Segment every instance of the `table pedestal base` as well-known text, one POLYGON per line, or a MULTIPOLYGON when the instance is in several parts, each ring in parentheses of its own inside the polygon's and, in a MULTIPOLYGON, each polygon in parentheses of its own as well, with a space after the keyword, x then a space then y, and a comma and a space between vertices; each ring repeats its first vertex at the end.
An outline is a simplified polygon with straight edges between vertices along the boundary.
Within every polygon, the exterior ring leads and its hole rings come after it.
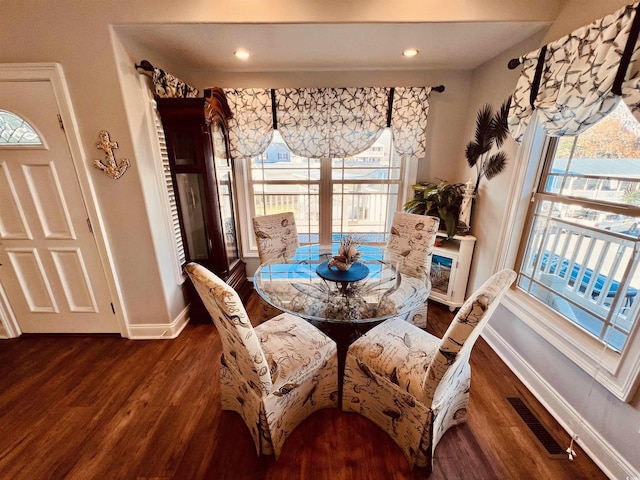
POLYGON ((338 390, 340 406, 342 403, 342 392, 346 355, 350 345, 360 337, 383 321, 360 323, 348 323, 326 322, 314 320, 309 322, 311 323, 336 342, 337 346, 338 368, 338 390))

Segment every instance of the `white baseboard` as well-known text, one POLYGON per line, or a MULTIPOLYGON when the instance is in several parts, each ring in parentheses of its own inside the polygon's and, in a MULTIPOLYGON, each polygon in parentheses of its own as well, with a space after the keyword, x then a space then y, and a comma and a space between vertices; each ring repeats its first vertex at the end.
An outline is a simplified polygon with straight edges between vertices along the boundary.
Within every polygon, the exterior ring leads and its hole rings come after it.
MULTIPOLYGON (((171 324, 150 324, 130 325, 126 328, 129 333, 128 339, 172 339, 178 336, 189 322, 189 306, 186 306, 171 324)), ((7 331, 5 325, 9 325, 6 311, 4 311, 0 302, 0 339, 6 339, 18 337, 21 332, 7 331)))
POLYGON ((572 430, 571 425, 581 425, 577 443, 610 479, 640 478, 640 473, 606 441, 602 437, 590 424, 580 417, 578 412, 519 355, 490 325, 485 325, 482 336, 493 350, 565 430, 571 434, 572 430))
POLYGON ((129 332, 129 338, 134 340, 147 339, 172 339, 178 336, 189 322, 189 307, 187 306, 171 324, 150 324, 130 325, 127 327, 129 332))

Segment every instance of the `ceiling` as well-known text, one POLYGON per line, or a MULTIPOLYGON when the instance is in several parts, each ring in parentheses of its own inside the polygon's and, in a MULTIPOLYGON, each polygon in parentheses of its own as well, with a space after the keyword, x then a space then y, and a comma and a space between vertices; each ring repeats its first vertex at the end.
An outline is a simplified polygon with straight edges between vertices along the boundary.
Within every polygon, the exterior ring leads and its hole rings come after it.
POLYGON ((379 23, 335 24, 187 24, 121 25, 114 27, 130 54, 139 59, 145 58, 153 64, 157 60, 170 62, 173 68, 193 70, 228 72, 254 72, 340 70, 398 70, 473 69, 549 25, 544 22, 470 22, 466 23, 379 23), (233 52, 241 47, 252 54, 246 62, 235 58, 233 52), (421 52, 415 58, 402 57, 402 51, 408 47, 416 48, 421 52))

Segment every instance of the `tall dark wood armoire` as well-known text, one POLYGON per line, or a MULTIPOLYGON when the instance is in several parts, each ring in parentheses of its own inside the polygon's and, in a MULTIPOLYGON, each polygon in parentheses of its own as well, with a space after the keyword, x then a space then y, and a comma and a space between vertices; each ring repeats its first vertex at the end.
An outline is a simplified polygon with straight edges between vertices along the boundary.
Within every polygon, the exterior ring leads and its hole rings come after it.
MULTIPOLYGON (((205 91, 205 98, 156 98, 166 138, 167 148, 187 262, 192 261, 202 264, 221 278, 239 293, 242 300, 246 301, 251 292, 251 285, 247 280, 245 264, 240 258, 235 197, 233 166, 229 153, 228 125, 227 120, 231 115, 223 90, 215 88, 205 91)), ((187 278, 187 294, 191 303, 190 316, 192 322, 211 322, 209 316, 191 282, 187 278)))

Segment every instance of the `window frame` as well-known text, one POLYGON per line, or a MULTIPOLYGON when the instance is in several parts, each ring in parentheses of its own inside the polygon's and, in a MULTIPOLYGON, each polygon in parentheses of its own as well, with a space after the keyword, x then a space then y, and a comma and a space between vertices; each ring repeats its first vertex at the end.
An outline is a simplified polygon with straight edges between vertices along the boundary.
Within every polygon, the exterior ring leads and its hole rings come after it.
MULTIPOLYGON (((605 347, 591 335, 580 327, 570 322, 554 310, 521 289, 516 287, 509 290, 502 304, 524 323, 597 381, 618 398, 624 401, 630 401, 640 380, 640 320, 636 319, 628 337, 627 344, 621 355, 605 347)), ((550 141, 534 115, 516 155, 514 177, 508 197, 509 201, 501 234, 501 241, 497 247, 496 269, 507 267, 517 269, 522 256, 521 249, 523 238, 528 232, 527 228, 529 220, 528 210, 541 178, 550 141)))
MULTIPOLYGON (((240 159, 233 159, 236 172, 236 184, 238 188, 238 203, 247 206, 239 211, 238 219, 242 249, 242 256, 246 258, 255 258, 259 257, 251 220, 255 216, 253 200, 250 195, 252 188, 250 180, 250 169, 249 165, 251 158, 244 158, 240 159)), ((398 203, 395 211, 400 211, 403 204, 414 194, 411 188, 417 181, 417 172, 418 158, 404 158, 398 183, 398 203)), ((321 177, 325 180, 320 182, 320 210, 326 210, 327 206, 331 207, 333 196, 332 190, 334 185, 356 183, 349 180, 333 179, 331 174, 332 170, 332 158, 321 158, 321 177)), ((320 232, 332 231, 332 216, 320 214, 320 232)), ((320 233, 320 243, 330 243, 320 233)))

